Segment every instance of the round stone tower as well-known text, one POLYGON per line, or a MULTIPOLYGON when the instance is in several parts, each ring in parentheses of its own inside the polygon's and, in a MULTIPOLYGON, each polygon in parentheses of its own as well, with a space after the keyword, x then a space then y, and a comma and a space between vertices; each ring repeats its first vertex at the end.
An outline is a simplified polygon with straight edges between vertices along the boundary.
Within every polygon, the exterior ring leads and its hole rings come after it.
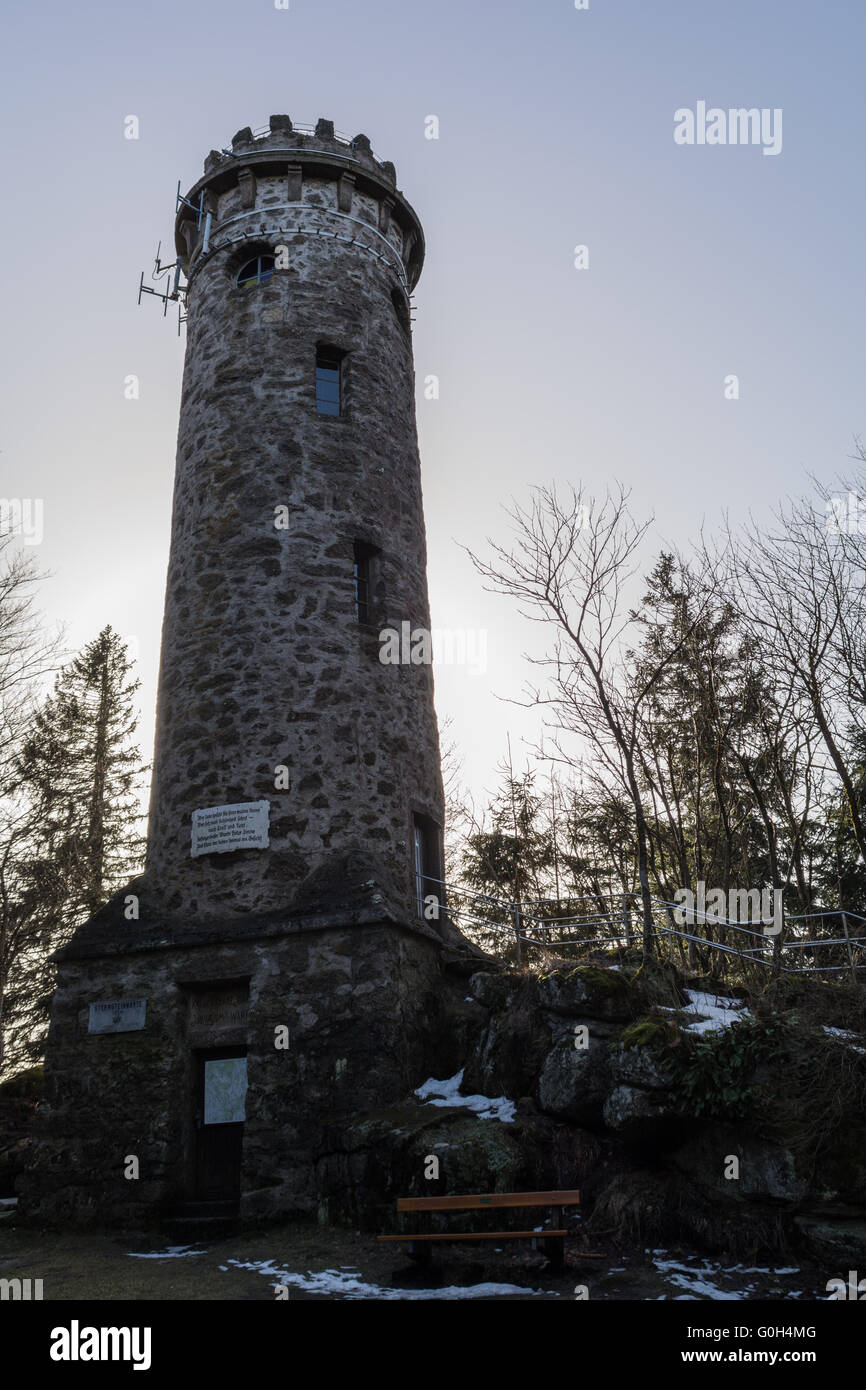
POLYGON ((287 117, 272 117, 267 134, 239 131, 230 150, 210 154, 203 177, 180 202, 176 245, 187 284, 188 330, 165 613, 146 872, 112 897, 58 953, 43 1102, 21 1209, 39 1221, 184 1221, 221 1211, 244 1219, 307 1213, 379 1222, 392 1177, 360 1121, 400 1102, 427 1077, 458 1070, 465 984, 481 956, 439 911, 443 801, 432 684, 424 530, 415 422, 409 296, 424 259, 420 222, 363 136, 337 138, 329 121, 299 132, 287 117), (141 1181, 126 1181, 129 1154, 139 1161, 141 1181))
POLYGON ((339 139, 326 119, 303 133, 285 116, 273 116, 267 132, 238 131, 229 150, 210 152, 203 176, 180 203, 175 240, 187 282, 187 337, 163 635, 146 877, 151 908, 165 920, 311 910, 351 898, 351 883, 373 884, 394 913, 413 919, 441 876, 442 792, 429 646, 412 635, 429 628, 424 526, 416 429, 409 296, 421 270, 425 243, 417 215, 396 187, 394 166, 373 156, 367 136, 339 139), (255 847, 208 849, 215 839, 191 839, 194 811, 233 817, 241 845, 254 824, 255 847))

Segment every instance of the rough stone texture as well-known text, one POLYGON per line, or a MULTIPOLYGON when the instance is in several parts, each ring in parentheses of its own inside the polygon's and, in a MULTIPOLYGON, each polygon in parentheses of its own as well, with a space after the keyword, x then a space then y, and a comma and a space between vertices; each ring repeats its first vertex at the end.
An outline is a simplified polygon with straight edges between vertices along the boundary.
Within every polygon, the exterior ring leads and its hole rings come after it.
POLYGON ((534 981, 521 979, 507 972, 484 971, 472 975, 468 983, 470 992, 479 1011, 483 1009, 473 1043, 466 1053, 464 1091, 513 1098, 531 1094, 535 1087, 537 1076, 551 1043, 551 1031, 535 1003, 534 981))
POLYGON ((146 871, 86 924, 60 956, 32 1168, 23 1181, 22 1214, 36 1220, 140 1222, 195 1196, 195 1077, 199 1050, 247 1046, 248 1085, 239 1213, 247 1219, 318 1209, 318 1167, 332 1150, 324 1128, 339 1133, 367 1111, 398 1102, 444 1064, 457 1071, 477 1032, 479 1010, 464 1007, 465 977, 484 962, 444 917, 430 924, 419 913, 412 821, 420 815, 441 833, 444 812, 431 667, 379 661, 381 628, 430 628, 408 297, 423 263, 424 239, 417 217, 363 136, 349 146, 323 117, 309 136, 278 115, 264 137, 240 128, 229 152, 213 152, 177 216, 176 245, 188 283, 188 318, 158 700, 146 871), (270 847, 190 856, 191 816, 197 808, 268 801, 270 847), (145 996, 147 1027, 136 1033, 88 1035, 89 1002, 145 996), (342 353, 342 410, 336 419, 316 410, 316 353, 320 346, 342 353), (372 547, 368 622, 357 621, 353 569, 356 542, 372 547), (290 265, 247 289, 236 284, 242 266, 286 245, 290 265), (204 993, 220 988, 229 1024, 211 1028, 204 993), (128 1154, 139 1159, 139 1179, 123 1177, 128 1154), (291 1048, 274 1047, 278 1026, 289 1028, 291 1048))
POLYGON ((537 1092, 539 1106, 546 1113, 580 1124, 597 1124, 601 1117, 603 1102, 610 1086, 609 1047, 608 1041, 590 1036, 587 1048, 575 1048, 573 1037, 566 1037, 549 1052, 539 1079, 537 1092))
POLYGON ((794 1157, 790 1151, 777 1144, 769 1143, 732 1126, 711 1125, 706 1127, 670 1156, 675 1166, 692 1177, 709 1196, 726 1201, 737 1201, 752 1197, 794 1204, 801 1202, 809 1191, 809 1181, 798 1174, 794 1157), (739 1178, 729 1179, 724 1177, 725 1163, 728 1154, 739 1158, 739 1178))
MULTIPOLYGON (((394 1229, 396 1198, 409 1195, 429 1196, 459 1193, 581 1187, 591 1176, 598 1159, 599 1145, 592 1135, 563 1126, 538 1113, 528 1099, 518 1103, 515 1122, 507 1123, 476 1116, 472 1111, 414 1103, 371 1114, 350 1127, 334 1133, 334 1152, 323 1158, 317 1174, 330 1219, 350 1220, 380 1230, 394 1229), (429 1180, 424 1176, 428 1155, 439 1158, 439 1178, 429 1180)), ((430 1217, 425 1229, 479 1229, 477 1212, 430 1217)), ((527 1211, 496 1210, 496 1222, 525 1229, 527 1211)))
POLYGON ((619 972, 594 966, 580 966, 555 971, 540 978, 537 986, 538 1000, 542 1008, 572 1017, 581 1016, 592 1018, 624 1021, 632 1017, 635 1005, 625 977, 619 972))
POLYGON ((639 1147, 652 1150, 670 1138, 671 1133, 681 1128, 673 1098, 667 1093, 652 1091, 628 1085, 617 1085, 608 1094, 603 1107, 604 1124, 626 1141, 639 1147))
POLYGON ((807 1213, 794 1218, 794 1223, 806 1252, 819 1262, 827 1269, 829 1278, 835 1274, 847 1281, 850 1268, 857 1270, 860 1278, 866 1277, 863 1272, 866 1267, 866 1220, 857 1217, 841 1219, 807 1213))
POLYGON ((241 1216, 251 1219, 318 1209, 316 1166, 329 1147, 323 1135, 369 1110, 401 1099, 445 1061, 457 1070, 459 1061, 446 1018, 446 1000, 464 986, 443 976, 441 944, 385 923, 353 928, 285 931, 270 938, 215 939, 214 944, 69 959, 62 966, 49 1035, 44 1100, 38 1111, 32 1170, 22 1184, 22 1213, 33 1220, 135 1224, 190 1198, 193 1192, 194 1113, 192 1107, 194 1048, 247 1044, 249 1088, 243 1150, 241 1216), (119 996, 147 998, 147 1023, 142 1032, 91 1035, 86 1032, 89 1002, 119 996), (249 1022, 202 1031, 196 1024, 195 1000, 204 985, 249 997, 249 1022), (123 1177, 124 1160, 130 1153, 139 1157, 140 1178, 134 1182, 123 1177), (275 1028, 283 1024, 289 1028, 289 1050, 275 1048, 275 1028))
POLYGON ((253 142, 246 128, 236 138, 240 153, 222 158, 188 194, 195 205, 204 190, 215 210, 207 254, 189 208, 179 213, 177 244, 190 280, 186 351, 162 651, 147 863, 153 912, 182 919, 285 910, 307 876, 324 870, 337 886, 339 854, 360 848, 389 900, 415 915, 412 815, 418 812, 442 826, 443 805, 431 667, 380 663, 378 632, 384 627, 429 627, 425 541, 415 420, 412 347, 392 297, 403 303, 420 270, 424 242, 416 216, 363 144, 353 150, 329 136, 329 122, 319 121, 316 138, 289 132, 283 123, 253 142), (194 808, 262 799, 270 801, 270 848, 189 858, 190 816, 194 808), (344 410, 338 419, 316 413, 315 358, 319 343, 344 351, 344 410), (353 543, 358 539, 379 548, 373 564, 372 623, 358 624, 354 608, 353 543), (242 264, 279 244, 288 245, 290 267, 249 290, 235 285, 242 264), (302 209, 286 208, 287 141, 300 178, 302 209), (386 235, 378 234, 380 202, 387 197, 392 211, 386 235), (401 253, 408 230, 416 233, 411 263, 404 267, 401 253), (288 529, 275 529, 275 507, 289 507, 288 529), (275 789, 275 769, 289 768, 290 788, 275 789), (341 189, 355 222, 338 216, 341 189))
POLYGON ((655 1090, 667 1090, 671 1084, 671 1076, 665 1065, 665 1060, 648 1047, 635 1047, 627 1048, 621 1046, 613 1051, 610 1065, 611 1075, 620 1083, 655 1090))
POLYGON ((469 993, 488 1010, 510 1009, 521 988, 521 982, 515 975, 506 971, 480 971, 473 974, 468 981, 469 993))

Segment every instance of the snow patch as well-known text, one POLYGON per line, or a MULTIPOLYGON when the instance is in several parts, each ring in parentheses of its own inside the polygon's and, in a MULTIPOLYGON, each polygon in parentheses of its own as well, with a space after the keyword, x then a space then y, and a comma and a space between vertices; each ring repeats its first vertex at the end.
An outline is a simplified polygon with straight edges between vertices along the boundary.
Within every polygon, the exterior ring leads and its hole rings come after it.
MULTIPOLYGON (((768 1275, 786 1276, 799 1273, 798 1267, 745 1267, 741 1265, 724 1266, 719 1263, 697 1257, 686 1257, 685 1261, 660 1258, 667 1254, 666 1249, 651 1250, 652 1261, 658 1272, 667 1278, 673 1287, 686 1291, 672 1296, 674 1301, 703 1299, 733 1301, 748 1299, 749 1295, 755 1288, 755 1284, 746 1284, 741 1288, 720 1287, 722 1281, 739 1285, 743 1282, 740 1276, 758 1273, 768 1275)), ((799 1293, 790 1292, 789 1297, 800 1297, 799 1293)), ((660 1295, 663 1300, 668 1295, 660 1295)))
POLYGON ((245 1262, 233 1259, 228 1262, 238 1268, 247 1269, 261 1274, 274 1284, 281 1284, 301 1289, 308 1293, 342 1298, 347 1300, 376 1299, 387 1301, 461 1300, 465 1299, 496 1298, 512 1295, 543 1296, 547 1291, 506 1284, 489 1282, 466 1286, 449 1286, 438 1289, 407 1289, 377 1286, 344 1271, 327 1270, 317 1273, 298 1274, 278 1267, 273 1260, 245 1262))
POLYGON ((861 1035, 857 1033, 825 1025, 823 1025, 823 1030, 826 1034, 837 1037, 844 1040, 849 1041, 849 1045, 852 1050, 862 1055, 866 1055, 866 1048, 861 1047, 850 1041, 852 1039, 860 1040, 861 1035))
POLYGON ((181 1258, 190 1255, 200 1255, 207 1251, 189 1246, 172 1246, 161 1252, 140 1253, 136 1252, 127 1252, 129 1258, 158 1259, 181 1258))
POLYGON ((515 1103, 505 1098, 491 1098, 480 1095, 461 1096, 460 1091, 465 1069, 461 1069, 455 1076, 445 1080, 429 1079, 413 1092, 421 1100, 435 1106, 457 1106, 470 1109, 476 1112, 480 1118, 497 1119, 504 1123, 512 1123, 515 1118, 515 1103))
POLYGON ((694 1016, 695 1021, 686 1026, 685 1031, 695 1034, 721 1031, 735 1022, 753 1017, 741 1001, 697 990, 685 990, 689 1002, 681 1011, 694 1016))

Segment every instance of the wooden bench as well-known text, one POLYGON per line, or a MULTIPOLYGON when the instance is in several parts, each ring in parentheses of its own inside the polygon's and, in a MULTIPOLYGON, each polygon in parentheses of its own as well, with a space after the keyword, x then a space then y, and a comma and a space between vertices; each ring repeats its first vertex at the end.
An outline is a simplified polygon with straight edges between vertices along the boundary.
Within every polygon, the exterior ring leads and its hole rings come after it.
POLYGON ((564 1262, 564 1241, 567 1231, 561 1228, 563 1207, 580 1205, 580 1193, 576 1190, 398 1198, 397 1212, 445 1212, 479 1210, 490 1208, 521 1208, 544 1207, 551 1209, 553 1229, 539 1231, 455 1232, 417 1232, 377 1236, 378 1242, 408 1243, 410 1255, 418 1259, 430 1258, 429 1243, 486 1240, 506 1240, 529 1239, 541 1242, 542 1249, 556 1269, 562 1269, 564 1262))

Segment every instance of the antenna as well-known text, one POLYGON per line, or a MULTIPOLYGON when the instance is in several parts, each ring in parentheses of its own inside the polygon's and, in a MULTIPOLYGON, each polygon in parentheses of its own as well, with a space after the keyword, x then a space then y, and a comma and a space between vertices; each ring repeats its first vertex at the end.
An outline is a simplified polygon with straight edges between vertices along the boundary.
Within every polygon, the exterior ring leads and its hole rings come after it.
POLYGON ((193 203, 180 192, 181 184, 179 179, 178 183, 176 197, 176 206, 175 211, 177 212, 181 205, 185 206, 197 214, 197 228, 200 229, 203 215, 204 215, 204 189, 201 190, 199 204, 197 205, 193 203))
POLYGON ((179 301, 182 294, 186 294, 186 286, 181 286, 180 277, 182 272, 181 257, 177 257, 175 261, 163 263, 160 258, 161 246, 160 240, 154 262, 154 268, 150 277, 155 281, 160 280, 174 272, 170 290, 168 287, 169 283, 168 279, 164 279, 164 288, 160 290, 144 284, 144 271, 141 272, 138 296, 139 307, 142 300, 142 294, 146 293, 154 296, 163 301, 163 317, 167 315, 168 301, 179 301))
MULTIPOLYGON (((163 288, 156 289, 144 284, 144 272, 141 272, 137 304, 141 304, 142 294, 146 293, 154 296, 163 301, 163 316, 166 317, 169 300, 178 302, 178 335, 181 323, 186 322, 187 316, 181 312, 180 300, 186 303, 187 285, 181 285, 182 264, 180 255, 175 260, 163 263, 161 259, 161 239, 158 243, 151 279, 155 281, 164 280, 163 288), (173 276, 170 289, 168 277, 173 270, 173 276)), ((193 203, 181 193, 181 184, 178 180, 176 195, 175 213, 183 206, 195 213, 198 229, 205 225, 204 240, 205 251, 208 247, 212 219, 210 213, 205 214, 205 190, 201 190, 198 204, 193 203)))

